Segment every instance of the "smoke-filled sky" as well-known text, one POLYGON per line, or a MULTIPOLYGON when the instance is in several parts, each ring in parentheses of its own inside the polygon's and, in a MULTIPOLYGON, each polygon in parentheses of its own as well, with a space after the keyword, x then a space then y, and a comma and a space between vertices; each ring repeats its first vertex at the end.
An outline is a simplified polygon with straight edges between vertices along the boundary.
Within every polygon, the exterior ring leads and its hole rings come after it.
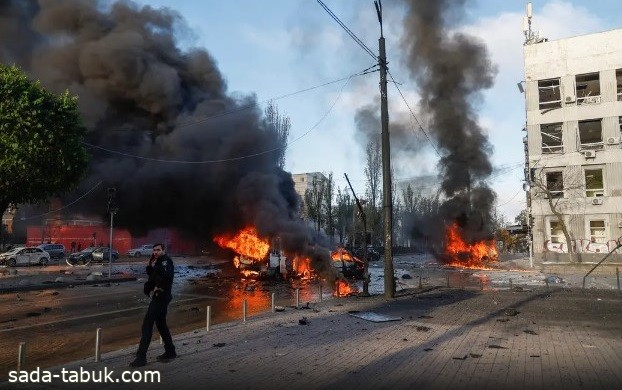
MULTIPOLYGON (((139 9, 106 1, 96 10, 91 2, 42 1, 46 13, 38 14, 36 3, 18 9, 0 24, 1 58, 29 66, 29 70, 52 88, 70 87, 80 97, 92 144, 130 154, 187 161, 220 160, 269 149, 273 142, 261 130, 260 112, 268 99, 349 76, 369 67, 373 62, 314 1, 293 0, 205 2, 199 1, 139 0, 138 4, 171 10, 139 9), (187 123, 258 101, 257 109, 202 121, 200 127, 187 123), (19 18, 32 21, 27 29, 19 18)), ((92 150, 99 163, 85 189, 100 180, 117 182, 127 195, 123 201, 133 205, 134 217, 150 226, 158 217, 157 209, 193 229, 210 228, 210 220, 232 215, 220 205, 223 193, 246 205, 250 195, 256 210, 236 210, 266 219, 269 214, 257 210, 287 210, 291 199, 265 191, 284 185, 285 177, 274 166, 271 155, 223 164, 195 164, 161 163, 125 158, 100 150, 92 150), (194 215, 178 212, 180 196, 162 197, 161 178, 172 194, 193 188, 191 204, 205 204, 206 210, 215 210, 203 221, 188 222, 194 215)), ((522 124, 524 120, 523 98, 514 85, 522 78, 522 20, 524 1, 463 1, 463 19, 452 13, 447 14, 449 30, 475 35, 487 48, 491 62, 497 69, 496 77, 491 73, 482 94, 467 103, 474 109, 469 117, 489 143, 488 152, 493 168, 490 184, 497 193, 498 209, 511 220, 523 208, 522 177, 522 124)), ((348 173, 358 193, 364 193, 364 138, 371 126, 357 127, 357 119, 377 120, 374 111, 378 104, 378 72, 278 100, 279 109, 291 117, 292 127, 285 169, 292 172, 332 171, 339 187, 344 187, 343 172, 348 173)), ((581 1, 543 1, 534 1, 534 24, 547 38, 554 39, 615 28, 621 6, 617 0, 600 1, 586 9, 581 1)), ((393 86, 389 85, 390 118, 395 130, 393 152, 397 183, 413 177, 436 177, 441 170, 436 153, 413 125, 408 109, 393 86)), ((435 125, 433 111, 418 104, 425 95, 416 82, 421 60, 410 58, 404 44, 408 31, 403 18, 408 15, 405 1, 385 1, 384 29, 390 70, 425 127, 435 125)), ((354 0, 325 1, 328 6, 375 52, 379 30, 373 3, 354 0)), ((419 182, 418 190, 433 190, 429 182, 419 182)), ((0 0, 0 8, 13 2, 0 0)))
MULTIPOLYGON (((139 0, 143 3, 176 9, 187 19, 192 32, 184 31, 178 35, 185 45, 206 47, 214 57, 231 91, 254 92, 261 101, 351 75, 374 63, 314 0, 272 0, 266 1, 238 0, 217 2, 157 0, 139 0)), ((450 24, 453 29, 474 35, 487 45, 492 63, 499 69, 493 84, 475 103, 476 119, 492 145, 491 160, 494 169, 490 183, 497 194, 498 210, 512 220, 524 206, 522 180, 524 101, 515 84, 523 79, 522 62, 522 19, 526 2, 521 0, 500 1, 486 0, 464 1, 464 18, 450 24)), ((378 104, 378 72, 350 80, 339 96, 343 82, 277 101, 280 108, 292 117, 291 140, 302 136, 320 120, 335 102, 334 108, 319 125, 288 148, 286 169, 293 172, 332 171, 339 186, 344 187, 343 172, 347 173, 358 193, 366 192, 363 169, 364 153, 356 127, 356 114, 360 109, 378 104), (309 151, 321 150, 322 158, 309 151)), ((617 16, 622 10, 619 0, 604 0, 587 4, 580 0, 535 0, 534 5, 534 27, 551 40, 621 27, 617 16)), ((404 1, 385 0, 384 30, 390 69, 410 105, 424 122, 429 118, 418 104, 420 98, 418 89, 404 65, 400 39, 403 35, 404 1)), ((379 30, 373 1, 347 0, 325 0, 332 11, 373 50, 377 51, 379 30)), ((438 172, 438 157, 420 133, 415 139, 423 146, 416 158, 394 161, 398 183, 413 177, 428 176, 417 184, 423 190, 431 190, 438 172)), ((389 84, 389 103, 391 120, 400 124, 413 134, 408 111, 396 89, 389 84)))

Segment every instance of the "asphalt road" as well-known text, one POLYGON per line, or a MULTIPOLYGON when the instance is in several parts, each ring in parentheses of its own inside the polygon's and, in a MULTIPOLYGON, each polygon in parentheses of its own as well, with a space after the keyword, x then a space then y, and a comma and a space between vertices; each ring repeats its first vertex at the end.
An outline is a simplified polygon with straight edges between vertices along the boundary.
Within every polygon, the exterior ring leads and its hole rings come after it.
MULTIPOLYGON (((114 265, 113 274, 134 274, 138 279, 134 281, 109 285, 103 281, 99 284, 57 289, 46 289, 0 295, 0 381, 7 379, 8 371, 15 369, 19 342, 26 342, 26 357, 29 367, 48 367, 94 355, 96 328, 103 328, 103 353, 138 343, 140 336, 140 326, 150 299, 142 293, 144 262, 122 261, 114 265)), ((242 318, 243 301, 247 300, 247 317, 269 310, 271 306, 271 293, 275 292, 278 305, 292 305, 296 287, 301 287, 301 302, 315 300, 317 287, 302 285, 281 284, 241 280, 227 262, 215 266, 206 258, 176 259, 176 277, 173 292, 174 298, 169 308, 168 321, 173 335, 206 327, 206 307, 211 305, 212 325, 242 318)), ((35 278, 53 280, 67 268, 62 265, 43 267, 18 267, 17 271, 28 280, 35 278)), ((107 266, 93 265, 73 268, 74 273, 107 273, 107 266)), ((154 327, 154 342, 151 347, 159 347, 159 336, 154 327)), ((8 278, 4 278, 1 282, 7 283, 8 278)))

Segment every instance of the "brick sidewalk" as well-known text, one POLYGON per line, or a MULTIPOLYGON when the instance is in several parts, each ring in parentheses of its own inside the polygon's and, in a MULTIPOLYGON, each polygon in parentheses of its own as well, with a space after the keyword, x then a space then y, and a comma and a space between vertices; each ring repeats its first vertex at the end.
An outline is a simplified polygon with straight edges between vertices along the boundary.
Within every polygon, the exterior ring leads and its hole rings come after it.
MULTIPOLYGON (((163 351, 157 340, 153 343, 148 357, 150 362, 143 370, 160 370, 162 383, 143 388, 211 388, 287 389, 456 388, 479 389, 559 388, 568 389, 622 388, 622 299, 614 292, 559 289, 528 291, 484 291, 449 289, 434 289, 430 291, 405 295, 388 302, 382 297, 333 299, 304 310, 289 308, 283 313, 270 313, 250 318, 247 323, 228 323, 174 337, 180 357, 168 364, 155 362, 155 357, 163 351), (401 321, 374 323, 351 316, 350 311, 368 311, 402 317, 401 321), (304 316, 308 319, 308 325, 298 324, 304 316)), ((89 360, 62 365, 67 369, 103 370, 105 366, 119 375, 132 359, 135 348, 107 353, 100 364, 89 360)), ((0 384, 0 388, 76 388, 56 381, 44 386, 0 384)), ((136 384, 124 385, 117 383, 105 385, 86 384, 83 388, 142 388, 136 384)))

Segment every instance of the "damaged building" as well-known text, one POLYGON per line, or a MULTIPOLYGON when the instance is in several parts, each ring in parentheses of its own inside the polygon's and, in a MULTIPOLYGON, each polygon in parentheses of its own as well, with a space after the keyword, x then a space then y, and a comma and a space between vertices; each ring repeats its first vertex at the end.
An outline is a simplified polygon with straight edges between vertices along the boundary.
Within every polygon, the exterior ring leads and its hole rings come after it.
MULTIPOLYGON (((616 247, 622 232, 622 29, 552 41, 528 38, 524 46, 525 80, 520 86, 524 91, 526 106, 526 135, 524 139, 526 156, 525 179, 529 186, 527 198, 533 229, 533 251, 536 262, 596 262, 616 247)), ((620 248, 614 258, 622 258, 620 248)))

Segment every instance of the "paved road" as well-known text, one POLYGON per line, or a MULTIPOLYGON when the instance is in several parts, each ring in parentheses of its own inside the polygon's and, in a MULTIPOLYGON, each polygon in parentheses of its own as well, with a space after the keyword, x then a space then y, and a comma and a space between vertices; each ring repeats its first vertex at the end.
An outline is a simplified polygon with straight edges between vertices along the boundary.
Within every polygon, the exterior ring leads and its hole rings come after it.
MULTIPOLYGON (((115 384, 78 386, 85 388, 176 388, 323 389, 419 388, 516 389, 523 388, 598 389, 622 389, 622 300, 616 292, 592 290, 584 293, 574 289, 550 289, 489 291, 437 288, 426 291, 412 290, 389 302, 382 297, 333 299, 309 306, 313 309, 296 310, 290 307, 283 313, 269 313, 251 317, 246 323, 236 322, 216 325, 208 332, 201 330, 174 336, 180 358, 166 364, 153 361, 163 350, 156 342, 148 355, 150 362, 140 373, 157 369, 162 380, 158 385, 115 384), (400 321, 375 323, 352 316, 355 311, 402 317, 400 321), (308 321, 306 325, 299 324, 303 317, 308 321)), ((113 378, 118 378, 131 360, 134 347, 104 354, 102 362, 96 363, 89 359, 64 365, 64 369, 114 370, 113 378)), ((45 386, 1 384, 0 388, 67 388, 59 379, 45 386)))

